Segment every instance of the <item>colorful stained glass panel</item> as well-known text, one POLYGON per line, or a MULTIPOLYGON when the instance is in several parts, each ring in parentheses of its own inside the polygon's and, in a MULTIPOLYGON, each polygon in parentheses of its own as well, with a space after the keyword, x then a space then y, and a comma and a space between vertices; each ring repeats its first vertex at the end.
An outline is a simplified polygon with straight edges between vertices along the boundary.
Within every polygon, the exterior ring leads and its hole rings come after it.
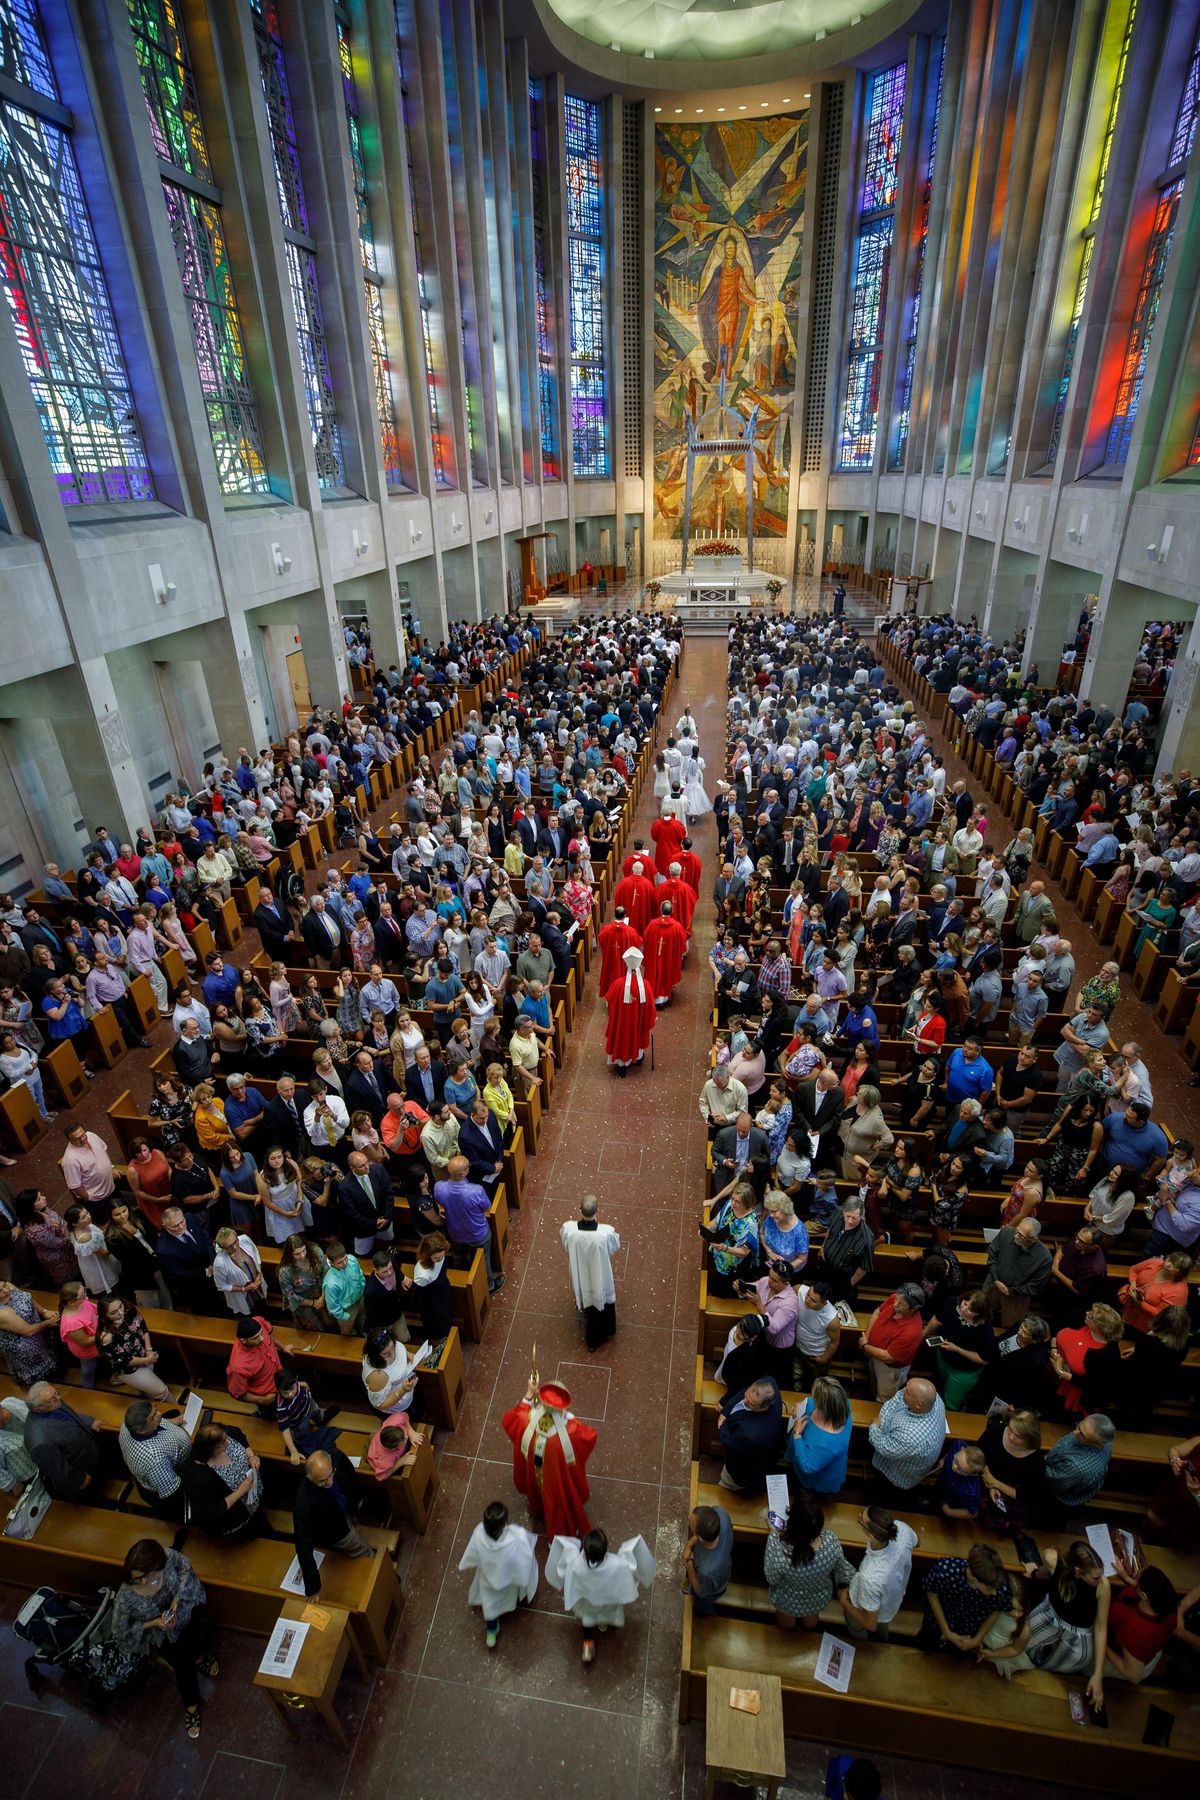
POLYGON ((574 474, 580 477, 609 477, 611 468, 605 341, 605 299, 604 186, 600 105, 594 102, 567 95, 564 102, 568 228, 572 430, 574 474))

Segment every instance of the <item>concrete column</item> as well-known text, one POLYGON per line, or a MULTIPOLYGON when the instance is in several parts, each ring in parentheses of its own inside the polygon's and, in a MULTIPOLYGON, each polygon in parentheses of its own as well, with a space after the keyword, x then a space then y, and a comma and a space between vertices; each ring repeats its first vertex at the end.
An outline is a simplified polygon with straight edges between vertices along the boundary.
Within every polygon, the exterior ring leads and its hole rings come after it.
POLYGON ((1193 773, 1200 764, 1200 701, 1197 694, 1197 677, 1200 672, 1200 612, 1194 621, 1183 653, 1178 657, 1168 693, 1161 725, 1159 752, 1156 773, 1178 772, 1185 769, 1193 773))
MULTIPOLYGON (((1131 591, 1126 583, 1113 582, 1102 592, 1095 613, 1080 690, 1094 705, 1107 704, 1119 713, 1126 699, 1134 663, 1146 620, 1161 614, 1161 598, 1131 591)), ((1061 638, 1074 633, 1077 613, 1063 614, 1061 606, 1058 610, 1061 638)))

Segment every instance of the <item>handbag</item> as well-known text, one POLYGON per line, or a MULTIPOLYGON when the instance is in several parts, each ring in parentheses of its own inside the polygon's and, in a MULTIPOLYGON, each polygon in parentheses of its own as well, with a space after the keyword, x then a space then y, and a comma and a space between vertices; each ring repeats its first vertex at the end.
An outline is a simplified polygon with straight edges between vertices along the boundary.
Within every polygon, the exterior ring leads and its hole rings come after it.
POLYGON ((51 1497, 42 1478, 39 1474, 28 1485, 7 1515, 2 1534, 6 1539, 27 1541, 34 1538, 51 1504, 51 1497))

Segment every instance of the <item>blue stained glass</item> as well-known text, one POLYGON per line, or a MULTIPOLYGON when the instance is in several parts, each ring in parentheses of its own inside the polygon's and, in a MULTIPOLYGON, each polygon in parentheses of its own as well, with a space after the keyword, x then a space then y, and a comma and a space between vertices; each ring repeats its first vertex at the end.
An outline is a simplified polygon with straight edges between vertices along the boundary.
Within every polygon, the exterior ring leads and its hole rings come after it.
MULTIPOLYGON (((7 100, 0 103, 0 279, 62 502, 69 505, 154 498, 154 490, 135 413, 126 366, 70 139, 62 126, 7 100)), ((57 91, 33 0, 0 0, 0 69, 35 93, 55 100, 57 91)))
POLYGON ((545 255, 544 168, 545 151, 544 130, 544 91, 541 81, 530 81, 530 138, 532 182, 535 297, 542 469, 543 479, 557 481, 562 477, 558 448, 557 395, 557 365, 545 255))
POLYGON ((937 73, 931 126, 930 143, 918 229, 917 264, 898 422, 896 450, 892 467, 903 468, 911 423, 911 407, 925 262, 927 250, 932 186, 934 176, 945 58, 945 39, 941 38, 937 51, 937 73))
POLYGON ((0 73, 50 99, 59 100, 59 93, 41 31, 40 21, 35 0, 3 0, 0 10, 0 73))
POLYGON ((605 309, 604 182, 600 104, 573 96, 564 97, 568 230, 573 470, 578 477, 607 477, 611 474, 604 333, 605 309))
POLYGON ((1152 338, 1184 184, 1181 178, 1163 190, 1160 195, 1138 292, 1113 415, 1106 443, 1104 467, 1122 467, 1127 460, 1152 338))
POLYGON ((906 62, 872 75, 868 96, 865 129, 866 144, 860 209, 863 213, 894 206, 897 188, 898 167, 902 136, 906 62))
POLYGON ((395 12, 397 57, 401 86, 401 107, 408 178, 410 209, 422 334, 422 347, 430 420, 432 462, 435 481, 438 486, 453 486, 448 460, 454 449, 442 425, 440 398, 441 383, 434 357, 433 314, 433 299, 426 270, 417 198, 417 177, 413 147, 413 130, 401 32, 401 0, 397 0, 395 12))
POLYGON ((1172 142, 1168 167, 1173 168, 1188 160, 1194 143, 1200 106, 1200 36, 1197 37, 1190 60, 1172 142))
POLYGON ((906 63, 873 73, 868 86, 864 122, 863 177, 850 300, 849 359, 840 427, 835 452, 835 468, 855 470, 871 468, 876 449, 882 354, 902 129, 906 63))

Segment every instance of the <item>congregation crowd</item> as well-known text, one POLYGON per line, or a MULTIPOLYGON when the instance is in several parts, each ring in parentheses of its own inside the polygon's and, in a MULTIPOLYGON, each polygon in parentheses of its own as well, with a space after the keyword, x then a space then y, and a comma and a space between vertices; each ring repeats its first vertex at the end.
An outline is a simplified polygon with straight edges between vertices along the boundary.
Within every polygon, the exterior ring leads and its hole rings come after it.
MULTIPOLYGON (((235 1319, 226 1377, 229 1396, 276 1426, 297 1478, 291 1521, 305 1592, 320 1595, 319 1551, 375 1555, 355 1523, 362 1483, 338 1446, 337 1412, 278 1348, 275 1321, 362 1339, 362 1394, 378 1424, 365 1453, 368 1470, 381 1484, 410 1462, 422 1438, 420 1392, 408 1319, 437 1353, 452 1325, 451 1275, 481 1253, 493 1293, 505 1279, 494 1266, 490 1218, 522 1099, 538 1089, 555 1050, 549 992, 571 972, 577 934, 594 932, 598 873, 681 644, 677 627, 650 615, 584 622, 553 641, 504 621, 455 628, 436 654, 414 644, 409 668, 378 673, 360 703, 320 712, 276 750, 213 762, 197 794, 168 796, 158 828, 121 845, 99 828, 76 882, 47 866, 44 909, 6 906, 0 960, 7 1079, 27 1082, 44 1111, 38 1064, 47 1042, 81 1034, 91 1010, 109 1004, 132 1046, 146 1044, 127 994, 131 979, 146 974, 174 1040, 139 1100, 146 1125, 123 1164, 107 1134, 71 1117, 65 1131, 61 1194, 0 1182, 0 1350, 11 1381, 0 1411, 0 1486, 15 1500, 39 1485, 56 1501, 96 1501, 110 1457, 101 1424, 75 1403, 82 1388, 113 1386, 131 1396, 115 1444, 124 1470, 153 1514, 232 1543, 270 1531, 262 1460, 232 1424, 183 1429, 144 1312, 160 1307, 235 1319), (416 739, 470 685, 517 653, 504 683, 416 761, 385 836, 354 806, 354 791, 370 769, 416 739), (236 886, 253 877, 261 884, 251 919, 270 965, 194 949, 189 935, 236 886), (323 866, 309 892, 264 878, 278 847, 328 810, 349 867, 323 866), (169 990, 161 963, 170 947, 183 958, 187 978, 169 990)), ((204 1593, 183 1551, 147 1538, 130 1549, 117 1602, 118 1636, 133 1661, 152 1647, 174 1665, 190 1736, 199 1733, 198 1675, 217 1672, 200 1611, 204 1593)), ((369 646, 358 632, 349 646, 365 667, 369 646)))
MULTIPOLYGON (((1154 1560, 1200 1549, 1200 1452, 1189 1366, 1196 1323, 1192 1257, 1200 1232, 1200 1166, 1192 1143, 1157 1122, 1152 1075, 1138 1042, 1115 1027, 1122 971, 1096 947, 1068 940, 1034 863, 1032 831, 1012 832, 988 799, 949 774, 929 730, 869 644, 833 621, 751 618, 730 628, 729 768, 716 786, 718 938, 710 958, 717 1020, 713 1065, 698 1102, 710 1139, 704 1294, 716 1363, 719 1484, 694 1514, 689 1586, 698 1617, 720 1610, 734 1560, 734 1526, 716 1494, 760 1494, 772 1473, 787 1471, 790 1508, 771 1515, 762 1568, 778 1623, 816 1627, 833 1606, 850 1636, 886 1638, 890 1631, 1012 1674, 1032 1668, 1079 1677, 1098 1710, 1108 1681, 1196 1684, 1200 1676, 1200 1565, 1179 1585, 1154 1560), (1124 1432, 1161 1433, 1162 1464, 1148 1495, 1123 1495, 1113 1459, 1124 1432), (922 1516, 971 1525, 972 1541, 912 1572, 922 1516), (851 1557, 825 1520, 835 1506, 860 1499, 865 1554, 851 1557), (1111 1520, 1112 1557, 1098 1553, 1084 1526, 1111 1520), (852 1438, 867 1419, 866 1446, 851 1473, 852 1438)), ((1123 717, 1063 694, 1037 693, 1021 676, 1021 643, 995 644, 970 621, 895 621, 895 641, 1060 829, 1077 823, 1080 846, 1155 932, 1182 914, 1187 949, 1200 933, 1200 792, 1187 775, 1155 776, 1144 705, 1133 701, 1123 717)))

